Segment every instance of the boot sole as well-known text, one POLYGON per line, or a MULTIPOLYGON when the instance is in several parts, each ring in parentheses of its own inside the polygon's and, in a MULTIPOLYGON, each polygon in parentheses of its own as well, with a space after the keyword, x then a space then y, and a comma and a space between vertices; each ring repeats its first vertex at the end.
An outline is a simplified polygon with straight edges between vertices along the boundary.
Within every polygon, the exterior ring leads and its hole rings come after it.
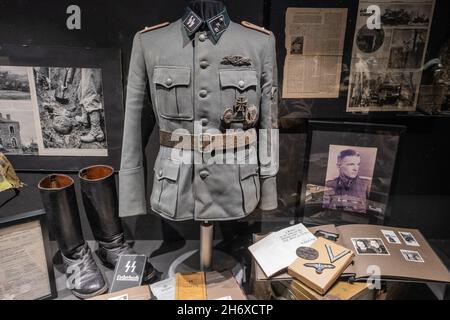
POLYGON ((74 291, 72 291, 72 294, 78 298, 83 299, 88 299, 104 293, 107 291, 108 287, 109 286, 105 283, 104 287, 103 287, 97 291, 89 294, 81 294, 74 291))

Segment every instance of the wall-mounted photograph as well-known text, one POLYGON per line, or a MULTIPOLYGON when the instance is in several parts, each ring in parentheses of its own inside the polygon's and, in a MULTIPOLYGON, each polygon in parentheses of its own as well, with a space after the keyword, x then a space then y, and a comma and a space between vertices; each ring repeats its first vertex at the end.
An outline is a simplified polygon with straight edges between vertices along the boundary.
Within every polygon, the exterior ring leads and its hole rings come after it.
POLYGON ((97 68, 80 68, 66 67, 62 68, 42 67, 33 68, 41 135, 42 135, 42 154, 53 155, 70 155, 75 153, 79 155, 90 155, 107 156, 107 140, 103 93, 102 70, 97 68))
POLYGON ((0 151, 9 157, 17 170, 47 170, 78 171, 80 168, 101 162, 119 169, 123 118, 123 89, 122 85, 120 51, 113 49, 94 49, 59 47, 22 46, 7 45, 0 47, 0 53, 9 64, 0 65, 0 151))

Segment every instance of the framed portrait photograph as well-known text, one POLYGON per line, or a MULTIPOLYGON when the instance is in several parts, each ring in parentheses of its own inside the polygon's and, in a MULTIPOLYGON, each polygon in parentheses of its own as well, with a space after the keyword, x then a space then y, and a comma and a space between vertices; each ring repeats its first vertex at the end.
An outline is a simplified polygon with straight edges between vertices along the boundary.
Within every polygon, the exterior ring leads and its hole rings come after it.
POLYGON ((38 300, 55 298, 57 294, 52 260, 48 234, 47 224, 44 210, 39 210, 17 215, 4 216, 0 215, 0 300, 38 300))
POLYGON ((80 168, 98 163, 104 163, 115 168, 119 167, 123 121, 123 100, 120 49, 96 49, 57 47, 6 46, 0 47, 0 58, 4 57, 8 59, 0 59, 0 151, 9 157, 18 171, 36 170, 63 171, 78 171, 80 168))
POLYGON ((310 121, 308 132, 307 150, 305 158, 299 213, 304 222, 312 225, 325 224, 367 223, 372 224, 382 224, 384 220, 389 197, 391 184, 394 173, 398 147, 401 133, 405 131, 405 127, 360 123, 342 123, 322 121, 310 121))

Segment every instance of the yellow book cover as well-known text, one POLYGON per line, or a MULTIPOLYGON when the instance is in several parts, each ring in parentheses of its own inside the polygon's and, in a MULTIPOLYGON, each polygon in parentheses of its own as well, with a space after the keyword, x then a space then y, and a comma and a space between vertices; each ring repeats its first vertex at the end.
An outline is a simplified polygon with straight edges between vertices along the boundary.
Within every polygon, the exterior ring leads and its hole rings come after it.
POLYGON ((333 242, 320 237, 309 247, 301 247, 297 249, 297 255, 300 257, 288 267, 288 274, 295 278, 320 294, 325 294, 332 286, 352 261, 354 253, 350 250, 333 242))
POLYGON ((192 273, 176 273, 176 300, 206 300, 206 285, 205 276, 204 272, 196 272, 192 273))

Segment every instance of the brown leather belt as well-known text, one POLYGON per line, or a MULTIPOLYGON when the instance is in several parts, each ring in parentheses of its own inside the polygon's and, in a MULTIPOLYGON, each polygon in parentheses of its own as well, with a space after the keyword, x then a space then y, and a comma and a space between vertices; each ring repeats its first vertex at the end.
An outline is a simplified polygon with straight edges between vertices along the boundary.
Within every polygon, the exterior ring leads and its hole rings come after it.
POLYGON ((194 134, 186 134, 171 132, 160 130, 160 144, 167 147, 190 150, 194 150, 202 152, 208 152, 214 150, 229 150, 243 147, 253 144, 257 139, 256 130, 254 128, 244 131, 240 130, 222 134, 211 134, 205 133, 196 135, 194 134))

